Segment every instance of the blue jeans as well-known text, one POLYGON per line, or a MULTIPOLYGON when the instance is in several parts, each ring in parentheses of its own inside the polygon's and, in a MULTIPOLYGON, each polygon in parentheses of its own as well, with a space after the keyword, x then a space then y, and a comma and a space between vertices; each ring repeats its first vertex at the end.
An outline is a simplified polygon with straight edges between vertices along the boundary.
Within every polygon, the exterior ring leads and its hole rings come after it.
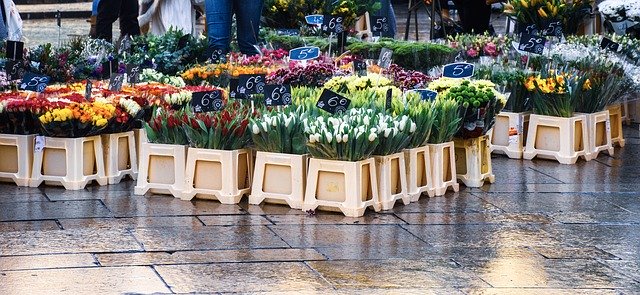
POLYGON ((249 55, 259 54, 259 51, 253 46, 258 44, 258 39, 260 20, 264 0, 205 0, 207 31, 209 42, 209 46, 214 50, 218 50, 224 53, 229 52, 231 37, 231 26, 234 13, 236 15, 237 35, 238 44, 242 53, 249 55))

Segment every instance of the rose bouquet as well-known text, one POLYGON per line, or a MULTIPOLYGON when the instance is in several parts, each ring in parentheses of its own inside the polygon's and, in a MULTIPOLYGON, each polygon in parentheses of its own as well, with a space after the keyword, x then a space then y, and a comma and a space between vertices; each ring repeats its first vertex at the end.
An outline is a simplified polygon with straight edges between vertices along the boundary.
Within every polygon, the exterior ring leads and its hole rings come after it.
POLYGON ((288 107, 281 111, 273 110, 250 120, 251 122, 252 139, 255 146, 256 150, 265 152, 293 154, 304 154, 307 152, 306 143, 306 139, 303 122, 308 122, 307 114, 303 112, 303 107, 288 107))
POLYGON ((232 150, 241 149, 247 146, 251 140, 251 135, 247 130, 249 123, 249 118, 253 116, 249 107, 235 102, 226 105, 224 109, 218 112, 206 113, 198 113, 192 114, 186 111, 182 115, 182 123, 189 143, 191 147, 208 149, 227 150, 232 150))
POLYGON ((379 130, 377 121, 378 117, 374 110, 368 109, 351 109, 345 114, 334 115, 332 116, 326 115, 315 118, 310 117, 304 124, 305 133, 308 139, 307 146, 309 154, 316 158, 345 161, 358 161, 370 158, 379 143, 379 130))
POLYGON ((39 117, 42 127, 42 131, 45 136, 54 137, 74 138, 92 136, 100 134, 108 125, 110 120, 114 117, 115 109, 113 105, 101 102, 94 102, 92 103, 73 103, 63 108, 56 108, 48 111, 39 117))

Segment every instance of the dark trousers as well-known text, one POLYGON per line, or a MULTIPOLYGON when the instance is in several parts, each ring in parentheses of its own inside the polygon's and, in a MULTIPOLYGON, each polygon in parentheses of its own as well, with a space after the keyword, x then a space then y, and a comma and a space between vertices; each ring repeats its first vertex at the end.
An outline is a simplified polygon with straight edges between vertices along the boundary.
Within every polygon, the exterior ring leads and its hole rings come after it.
POLYGON ((487 5, 484 0, 454 0, 465 33, 483 34, 485 32, 489 31, 490 20, 491 16, 491 5, 487 5))
POLYGON ((206 11, 207 31, 209 42, 209 47, 215 50, 225 53, 229 52, 231 37, 231 30, 232 18, 235 13, 236 17, 237 37, 238 44, 241 52, 250 55, 257 54, 260 52, 253 46, 258 44, 258 37, 260 21, 264 0, 205 0, 206 11))
POLYGON ((113 37, 112 28, 113 23, 119 18, 120 22, 120 26, 121 36, 131 35, 129 36, 140 35, 140 30, 137 18, 139 6, 137 0, 100 0, 97 11, 96 28, 96 37, 111 42, 113 37))

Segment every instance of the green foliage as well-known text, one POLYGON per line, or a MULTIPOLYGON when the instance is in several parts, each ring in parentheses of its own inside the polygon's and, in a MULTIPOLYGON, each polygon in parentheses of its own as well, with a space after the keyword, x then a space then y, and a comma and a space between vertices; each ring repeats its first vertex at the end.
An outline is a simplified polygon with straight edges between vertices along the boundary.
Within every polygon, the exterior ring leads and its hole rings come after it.
POLYGON ((422 43, 402 41, 394 41, 391 39, 382 39, 382 41, 374 43, 361 42, 359 41, 351 44, 346 48, 352 53, 367 59, 378 59, 382 48, 387 48, 393 51, 393 62, 406 69, 412 70, 416 70, 425 72, 433 68, 453 61, 454 56, 457 51, 444 45, 429 43, 422 43))

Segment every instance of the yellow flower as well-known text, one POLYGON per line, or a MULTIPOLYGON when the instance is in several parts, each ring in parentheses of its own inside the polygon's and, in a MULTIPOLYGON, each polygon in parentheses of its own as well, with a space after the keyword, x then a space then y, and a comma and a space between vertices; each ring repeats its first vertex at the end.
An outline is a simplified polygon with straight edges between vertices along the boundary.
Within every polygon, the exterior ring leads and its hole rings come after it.
POLYGON ((95 122, 95 124, 97 127, 101 127, 106 125, 108 122, 107 120, 103 118, 104 119, 100 119, 95 122))
POLYGON ((537 12, 538 12, 539 15, 543 18, 547 18, 548 16, 542 7, 540 8, 539 8, 537 12))
POLYGON ((520 4, 525 8, 528 8, 528 4, 526 0, 520 0, 520 4))

